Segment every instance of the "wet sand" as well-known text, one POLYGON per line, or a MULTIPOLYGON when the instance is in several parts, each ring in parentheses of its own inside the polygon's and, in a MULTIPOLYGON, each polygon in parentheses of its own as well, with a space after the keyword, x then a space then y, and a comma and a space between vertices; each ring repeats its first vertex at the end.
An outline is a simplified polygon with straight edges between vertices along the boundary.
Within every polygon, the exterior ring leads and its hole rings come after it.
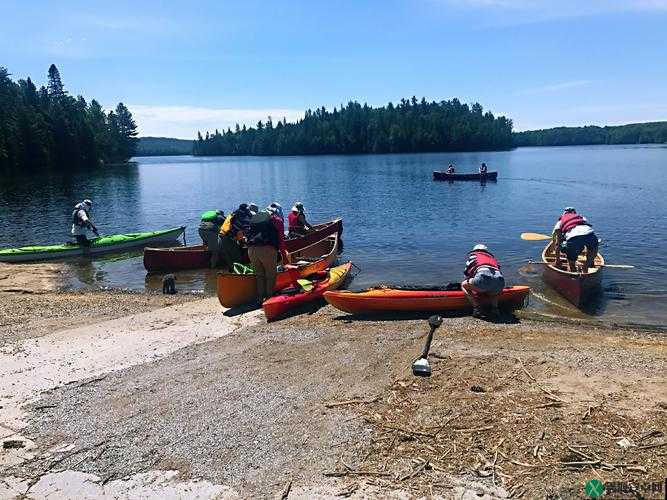
POLYGON ((667 340, 662 332, 524 317, 492 324, 466 317, 446 318, 431 347, 432 378, 413 378, 409 366, 422 347, 427 327, 425 319, 354 319, 328 306, 267 325, 260 311, 228 317, 216 300, 113 293, 64 294, 41 289, 40 293, 0 292, 0 309, 21 312, 0 327, 2 341, 0 393, 2 441, 23 447, 2 449, 0 497, 119 496, 213 498, 276 497, 289 490, 289 498, 384 497, 393 494, 466 498, 580 496, 586 480, 623 481, 638 485, 661 480, 667 473, 667 340), (66 309, 79 299, 85 306, 66 309))

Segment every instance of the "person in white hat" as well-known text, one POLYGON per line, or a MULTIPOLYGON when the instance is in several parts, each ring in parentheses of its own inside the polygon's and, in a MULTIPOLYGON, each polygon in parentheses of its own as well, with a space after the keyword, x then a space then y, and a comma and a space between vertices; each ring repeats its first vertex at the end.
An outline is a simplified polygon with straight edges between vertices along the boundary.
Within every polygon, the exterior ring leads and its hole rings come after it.
POLYGON ((500 266, 497 260, 489 250, 487 246, 483 244, 476 244, 468 255, 468 258, 464 272, 466 278, 461 285, 462 289, 473 306, 473 317, 482 318, 485 316, 480 306, 480 295, 488 297, 490 302, 491 310, 491 319, 497 319, 499 314, 498 303, 498 299, 505 285, 505 280, 500 270, 500 266))
POLYGON ((99 232, 93 223, 91 215, 93 202, 89 199, 86 199, 82 202, 75 205, 71 218, 72 222, 71 234, 75 237, 77 243, 84 246, 90 246, 91 241, 99 236, 99 232))

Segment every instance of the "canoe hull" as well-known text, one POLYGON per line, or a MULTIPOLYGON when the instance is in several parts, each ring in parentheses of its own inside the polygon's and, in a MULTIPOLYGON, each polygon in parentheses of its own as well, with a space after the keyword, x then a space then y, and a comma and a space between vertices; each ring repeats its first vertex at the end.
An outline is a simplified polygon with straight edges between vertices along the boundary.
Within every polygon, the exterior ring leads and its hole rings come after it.
POLYGON ((283 294, 276 295, 270 298, 263 303, 263 308, 267 321, 272 321, 277 319, 284 315, 291 310, 306 303, 314 301, 322 298, 325 292, 337 289, 342 286, 352 267, 352 262, 348 263, 329 269, 326 279, 316 283, 311 291, 287 295, 283 294))
MULTIPOLYGON (((204 245, 197 245, 166 248, 145 248, 144 253, 144 267, 149 272, 172 271, 208 268, 210 261, 210 253, 204 245)), ((314 226, 315 230, 301 238, 287 239, 286 244, 288 252, 293 252, 314 244, 326 237, 337 233, 342 235, 343 227, 341 218, 330 222, 314 226)))
MULTIPOLYGON (((604 262, 604 257, 600 254, 597 255, 595 261, 596 267, 591 270, 586 274, 569 272, 549 264, 554 262, 553 242, 549 242, 543 251, 542 256, 543 263, 545 263, 543 271, 543 280, 571 303, 579 308, 583 307, 599 296, 601 289, 601 273, 604 262)), ((579 257, 579 262, 583 263, 586 258, 585 253, 579 257)), ((560 258, 565 262, 565 255, 560 258)))
POLYGON ((181 227, 147 233, 131 233, 120 235, 115 235, 101 238, 101 240, 112 239, 118 239, 118 242, 107 244, 100 244, 95 242, 89 247, 84 247, 80 245, 55 245, 47 248, 53 248, 49 251, 29 252, 30 247, 25 247, 14 249, 15 253, 4 253, 9 251, 0 251, 0 262, 17 263, 61 259, 83 256, 89 256, 107 253, 121 252, 130 249, 140 248, 149 245, 154 245, 164 243, 171 243, 176 241, 184 234, 185 226, 181 227))
POLYGON ((440 181, 454 181, 458 180, 463 181, 497 181, 498 172, 489 172, 484 175, 478 173, 460 174, 456 173, 452 174, 449 174, 445 172, 437 171, 433 171, 433 180, 440 181))
MULTIPOLYGON (((304 278, 312 274, 326 270, 336 261, 339 236, 335 234, 307 247, 292 253, 294 261, 301 259, 312 260, 298 265, 294 273, 283 271, 277 273, 275 290, 280 290, 290 286, 295 275, 299 278, 304 278)), ((256 276, 252 274, 237 274, 224 271, 217 274, 217 294, 220 304, 224 307, 228 308, 240 306, 256 299, 257 289, 256 276)))
MULTIPOLYGON (((364 314, 398 312, 427 312, 470 311, 472 307, 463 291, 404 290, 387 288, 378 288, 360 292, 350 292, 342 291, 326 292, 324 296, 328 303, 340 310, 354 314, 364 314)), ((529 287, 525 286, 515 286, 504 289, 499 299, 499 304, 502 308, 512 310, 522 308, 528 299, 529 287)), ((489 301, 483 297, 479 297, 482 304, 489 301)))

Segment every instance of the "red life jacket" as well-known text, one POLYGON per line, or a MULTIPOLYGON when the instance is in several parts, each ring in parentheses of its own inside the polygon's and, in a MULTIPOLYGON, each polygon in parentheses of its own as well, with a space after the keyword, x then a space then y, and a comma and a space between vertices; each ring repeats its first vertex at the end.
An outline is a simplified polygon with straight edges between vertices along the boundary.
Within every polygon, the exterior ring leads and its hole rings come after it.
POLYGON ((291 231, 295 230, 297 231, 302 230, 305 228, 304 224, 300 220, 300 212, 290 211, 288 218, 288 230, 291 231))
POLYGON ((481 250, 476 250, 469 253, 468 263, 464 272, 464 275, 469 278, 473 278, 480 267, 485 266, 500 270, 500 266, 496 258, 489 252, 481 250))
POLYGON ((560 216, 559 220, 561 224, 560 226, 560 230, 563 234, 567 233, 574 228, 579 225, 585 225, 587 224, 583 217, 576 213, 572 212, 570 213, 564 213, 560 216))

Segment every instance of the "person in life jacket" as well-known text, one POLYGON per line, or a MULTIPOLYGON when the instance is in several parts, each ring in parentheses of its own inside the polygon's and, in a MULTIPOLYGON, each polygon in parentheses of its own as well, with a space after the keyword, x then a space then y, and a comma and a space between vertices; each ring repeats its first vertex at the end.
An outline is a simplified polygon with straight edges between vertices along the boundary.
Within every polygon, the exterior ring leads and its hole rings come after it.
POLYGON ((228 215, 221 227, 218 236, 219 246, 227 268, 232 271, 234 263, 244 261, 242 243, 249 228, 251 216, 253 215, 247 203, 241 203, 235 211, 228 215))
POLYGON ((71 234, 75 237, 77 243, 86 246, 90 246, 91 240, 100 236, 98 231, 91 219, 92 207, 92 200, 86 199, 75 206, 71 216, 72 222, 71 234))
POLYGON ((491 313, 492 317, 497 318, 499 314, 498 305, 498 299, 505 285, 505 280, 500 270, 500 266, 497 260, 484 244, 476 244, 468 255, 464 274, 466 278, 461 284, 462 289, 473 306, 473 317, 480 318, 484 316, 480 306, 479 295, 482 294, 490 298, 491 306, 491 313))
POLYGON ((203 243, 208 249, 211 255, 210 260, 210 267, 213 268, 217 267, 220 251, 218 241, 218 234, 222 225, 225 220, 225 216, 223 210, 210 210, 201 214, 198 231, 203 243))
POLYGON ((586 261, 581 271, 586 273, 590 267, 593 267, 595 258, 598 252, 599 241, 592 227, 585 217, 579 215, 573 207, 566 207, 556 223, 553 232, 556 262, 556 267, 561 267, 560 259, 561 251, 565 252, 570 272, 577 272, 577 259, 586 248, 586 261))
POLYGON ((291 238, 301 237, 307 234, 312 228, 312 227, 306 220, 303 204, 300 202, 295 202, 288 216, 288 237, 291 238))
POLYGON ((455 172, 455 168, 453 164, 449 164, 449 165, 446 171, 447 174, 454 174, 455 172))
POLYGON ((479 173, 482 175, 486 175, 488 171, 487 165, 483 162, 482 162, 479 168, 479 173))
POLYGON ((284 220, 281 206, 274 202, 266 209, 253 216, 250 220, 250 226, 246 236, 246 242, 248 246, 248 256, 251 264, 254 268, 257 278, 257 299, 258 305, 273 294, 276 280, 277 255, 279 251, 284 265, 291 263, 286 249, 284 233, 284 220))

